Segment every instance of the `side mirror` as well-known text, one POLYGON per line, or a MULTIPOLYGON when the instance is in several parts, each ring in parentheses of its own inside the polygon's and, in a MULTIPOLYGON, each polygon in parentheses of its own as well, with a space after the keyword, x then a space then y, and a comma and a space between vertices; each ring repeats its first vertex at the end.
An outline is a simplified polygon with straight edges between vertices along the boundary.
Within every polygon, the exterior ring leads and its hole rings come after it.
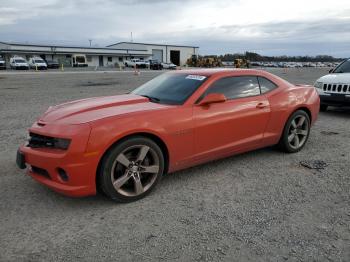
POLYGON ((333 73, 334 69, 335 68, 333 68, 329 70, 329 73, 333 73))
POLYGON ((200 101, 198 105, 201 106, 206 106, 215 103, 221 103, 226 101, 227 100, 225 96, 225 95, 218 93, 211 93, 206 96, 200 101))

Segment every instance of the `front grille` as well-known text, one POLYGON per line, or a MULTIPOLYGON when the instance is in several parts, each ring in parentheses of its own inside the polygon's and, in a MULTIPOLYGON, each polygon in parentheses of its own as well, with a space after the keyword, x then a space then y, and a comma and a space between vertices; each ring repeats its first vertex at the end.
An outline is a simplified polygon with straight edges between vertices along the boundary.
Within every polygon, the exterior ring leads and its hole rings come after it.
POLYGON ((55 142, 55 138, 41 135, 33 133, 30 133, 30 138, 28 142, 28 146, 32 148, 54 148, 55 142))
POLYGON ((40 175, 49 179, 51 179, 51 178, 47 170, 34 166, 31 166, 32 172, 36 174, 40 175))
POLYGON ((334 93, 345 94, 350 94, 350 85, 348 84, 324 84, 323 87, 323 91, 326 92, 334 93))

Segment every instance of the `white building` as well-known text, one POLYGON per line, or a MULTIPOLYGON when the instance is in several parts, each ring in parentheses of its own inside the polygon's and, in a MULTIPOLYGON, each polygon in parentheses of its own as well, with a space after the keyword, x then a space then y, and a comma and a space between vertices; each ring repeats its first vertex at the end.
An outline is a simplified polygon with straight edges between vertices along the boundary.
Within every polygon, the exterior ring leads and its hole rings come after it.
POLYGON ((46 60, 56 60, 61 64, 68 66, 72 64, 72 55, 77 54, 85 54, 88 66, 115 66, 129 59, 136 58, 143 60, 156 59, 162 62, 172 62, 178 65, 184 65, 187 59, 193 55, 198 53, 198 47, 184 46, 137 43, 132 43, 124 42, 118 43, 104 47, 84 47, 57 45, 40 45, 21 43, 16 43, 0 42, 0 53, 8 62, 11 56, 17 55, 22 57, 27 60, 33 56, 39 56, 46 60))
POLYGON ((188 58, 189 58, 193 55, 197 55, 199 47, 193 46, 172 45, 154 44, 143 43, 129 42, 121 42, 114 44, 107 46, 113 48, 130 49, 130 50, 134 49, 139 50, 147 50, 145 51, 151 55, 149 56, 162 62, 170 63, 171 62, 177 65, 182 65, 186 64, 188 58))

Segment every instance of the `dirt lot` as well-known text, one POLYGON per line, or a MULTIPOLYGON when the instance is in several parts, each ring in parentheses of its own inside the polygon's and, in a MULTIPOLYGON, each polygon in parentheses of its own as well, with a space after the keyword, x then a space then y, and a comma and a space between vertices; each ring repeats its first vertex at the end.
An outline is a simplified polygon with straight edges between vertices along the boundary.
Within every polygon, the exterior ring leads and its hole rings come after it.
MULTIPOLYGON (((142 72, 140 76, 134 76, 131 72, 51 73, 47 72, 37 73, 0 73, 0 151, 0 261, 149 261, 153 260, 202 261, 350 261, 350 109, 332 109, 319 115, 319 120, 313 128, 307 146, 298 154, 285 154, 271 148, 256 151, 224 159, 165 176, 154 192, 143 200, 128 204, 116 204, 100 196, 77 199, 62 196, 36 183, 15 166, 15 154, 17 147, 26 138, 26 128, 50 105, 80 98, 124 93, 155 76, 160 72, 142 72), (329 165, 320 171, 304 168, 299 161, 309 161, 323 160, 329 165)), ((294 83, 312 83, 320 76, 326 73, 327 69, 289 69, 285 75, 281 69, 271 69, 277 74, 294 83)))

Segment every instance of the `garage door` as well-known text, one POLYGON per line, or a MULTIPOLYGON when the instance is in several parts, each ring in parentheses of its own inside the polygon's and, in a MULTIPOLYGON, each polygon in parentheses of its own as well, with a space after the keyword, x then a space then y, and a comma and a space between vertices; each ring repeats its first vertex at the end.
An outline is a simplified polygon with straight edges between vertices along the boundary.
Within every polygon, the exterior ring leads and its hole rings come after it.
POLYGON ((153 59, 157 60, 161 62, 163 62, 163 50, 157 49, 152 49, 152 55, 153 59))
POLYGON ((180 51, 176 50, 171 50, 170 53, 170 59, 172 63, 178 66, 180 66, 180 51))

